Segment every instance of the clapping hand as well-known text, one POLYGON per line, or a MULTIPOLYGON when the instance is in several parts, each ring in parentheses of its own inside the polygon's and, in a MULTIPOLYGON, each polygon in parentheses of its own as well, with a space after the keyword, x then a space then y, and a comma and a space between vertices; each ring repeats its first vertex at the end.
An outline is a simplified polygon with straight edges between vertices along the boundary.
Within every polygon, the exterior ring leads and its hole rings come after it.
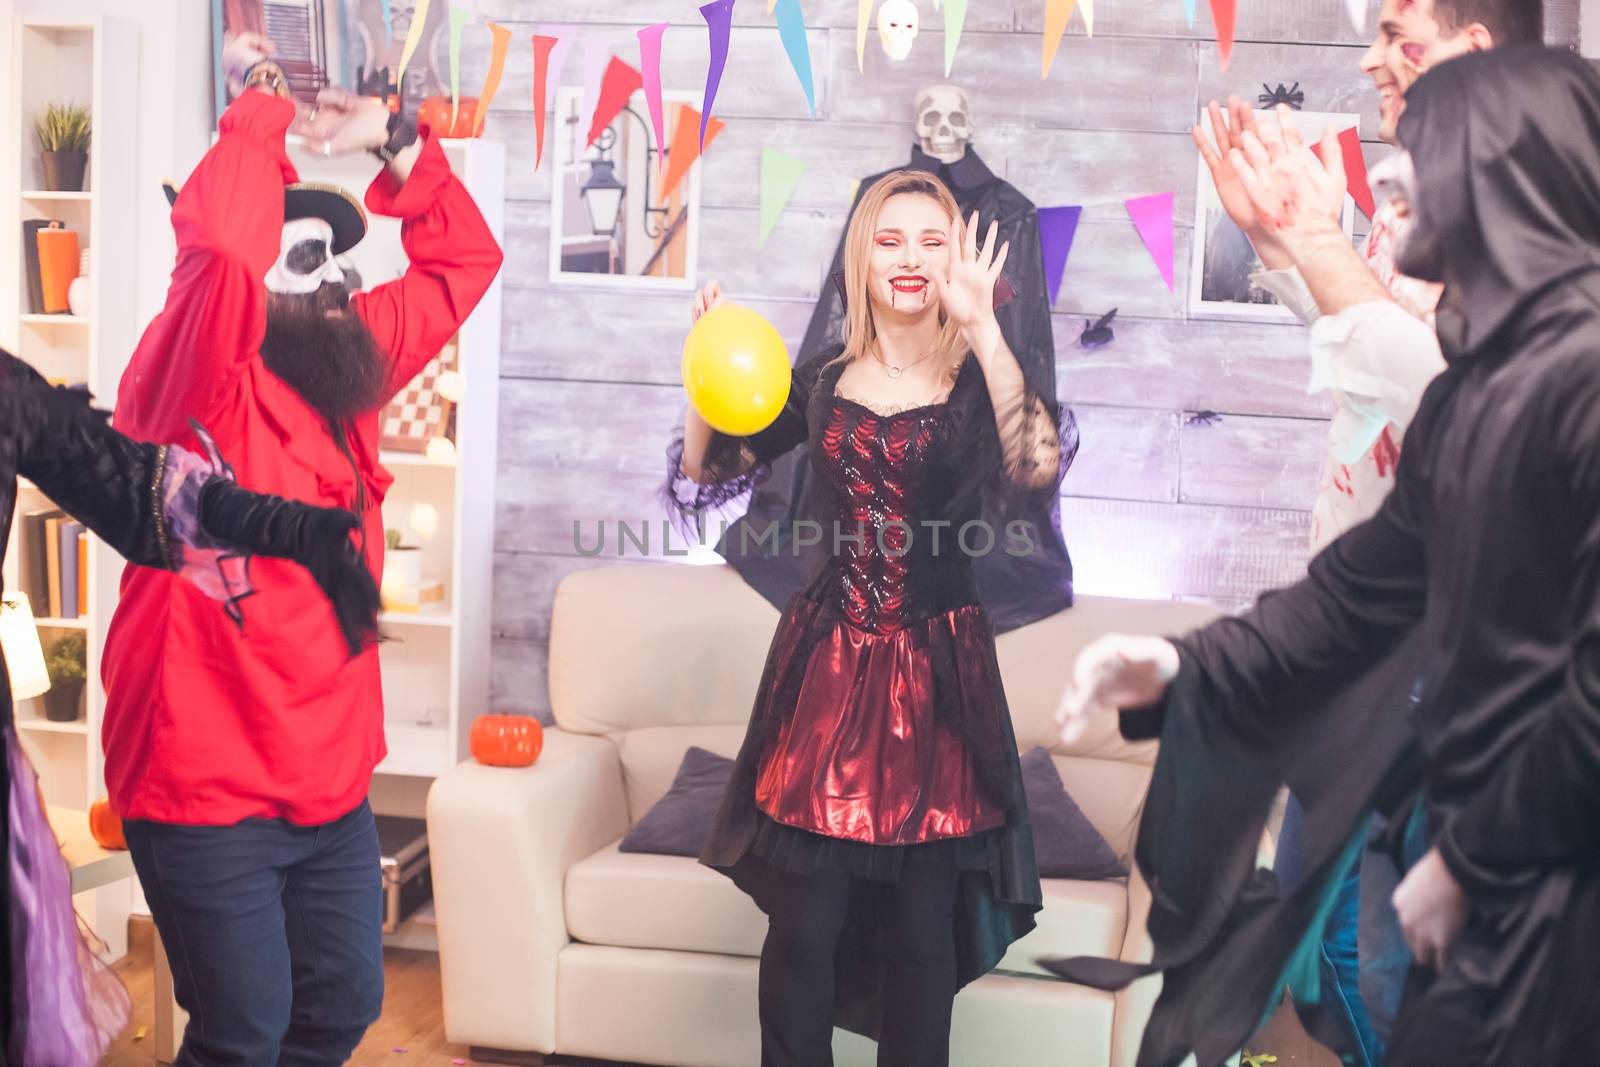
POLYGON ((1226 111, 1214 100, 1209 103, 1208 112, 1215 145, 1199 124, 1192 128, 1192 137, 1211 174, 1221 205, 1230 218, 1244 233, 1267 268, 1276 269, 1288 266, 1291 260, 1281 241, 1266 229, 1247 190, 1229 159, 1231 150, 1243 150, 1246 132, 1260 137, 1254 112, 1236 97, 1229 97, 1226 111))
POLYGON ((1347 184, 1337 129, 1330 124, 1320 143, 1321 159, 1306 144, 1286 104, 1277 108, 1278 127, 1268 124, 1240 132, 1240 146, 1228 149, 1228 162, 1247 194, 1264 230, 1280 240, 1296 258, 1307 243, 1343 233, 1340 221, 1347 184))

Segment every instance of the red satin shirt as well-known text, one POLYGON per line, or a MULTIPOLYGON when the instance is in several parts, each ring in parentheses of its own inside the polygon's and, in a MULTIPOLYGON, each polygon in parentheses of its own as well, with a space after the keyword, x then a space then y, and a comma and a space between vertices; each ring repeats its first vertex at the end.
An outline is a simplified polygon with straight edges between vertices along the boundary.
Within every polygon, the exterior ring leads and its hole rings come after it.
MULTIPOLYGON (((374 648, 350 660, 331 608, 307 572, 283 561, 256 558, 250 568, 257 594, 243 601, 243 631, 227 618, 219 605, 170 572, 128 567, 101 663, 107 703, 102 735, 112 807, 124 817, 194 825, 230 825, 249 817, 281 818, 306 826, 331 821, 358 806, 385 751, 379 662, 374 648)), ((259 354, 266 324, 265 276, 280 252, 284 184, 298 179, 284 148, 293 105, 261 92, 246 92, 222 116, 219 138, 185 184, 171 214, 179 248, 165 307, 146 330, 119 387, 114 424, 132 437, 195 448, 189 417, 207 426, 244 487, 308 502, 356 509, 358 478, 365 485, 365 556, 375 576, 381 572, 384 533, 380 506, 392 478, 378 463, 379 413, 355 420, 347 458, 318 415, 296 392, 266 369, 259 354)), ((490 286, 502 262, 501 249, 435 140, 429 139, 403 187, 383 169, 365 194, 368 211, 399 218, 410 266, 402 278, 353 297, 353 306, 392 360, 391 393, 404 386, 458 329, 490 286)))

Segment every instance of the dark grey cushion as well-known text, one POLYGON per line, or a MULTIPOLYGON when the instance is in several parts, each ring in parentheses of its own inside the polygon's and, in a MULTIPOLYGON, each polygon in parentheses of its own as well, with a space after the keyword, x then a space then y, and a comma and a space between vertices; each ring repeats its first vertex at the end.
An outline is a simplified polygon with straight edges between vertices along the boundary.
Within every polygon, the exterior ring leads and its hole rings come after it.
POLYGON ((1041 878, 1095 880, 1122 877, 1128 873, 1112 848, 1088 820, 1065 789, 1050 752, 1039 746, 1021 756, 1021 772, 1033 830, 1037 864, 1041 878))
MULTIPOLYGON (((1040 877, 1091 880, 1123 877, 1128 873, 1111 847, 1089 822, 1066 791, 1048 749, 1036 748, 1021 757, 1022 776, 1033 828, 1040 877)), ((622 852, 698 857, 726 790, 734 761, 697 747, 689 747, 668 792, 634 825, 619 846, 622 852)))
POLYGON ((733 761, 697 747, 689 747, 669 790, 640 820, 622 840, 619 851, 694 857, 698 856, 709 833, 733 769, 733 761))

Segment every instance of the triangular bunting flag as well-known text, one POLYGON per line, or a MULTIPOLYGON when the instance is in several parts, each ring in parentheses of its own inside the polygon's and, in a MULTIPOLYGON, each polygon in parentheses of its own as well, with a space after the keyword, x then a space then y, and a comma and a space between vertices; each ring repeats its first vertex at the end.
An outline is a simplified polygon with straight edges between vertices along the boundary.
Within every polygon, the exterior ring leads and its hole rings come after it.
POLYGON ((1234 41, 1236 6, 1236 0, 1209 0, 1218 43, 1221 70, 1226 71, 1230 64, 1234 41))
POLYGON ((582 32, 581 27, 573 24, 542 23, 537 26, 536 31, 538 35, 555 39, 557 43, 549 55, 546 76, 546 99, 553 104, 567 60, 574 42, 580 38, 582 32))
POLYGON ((944 67, 945 77, 949 78, 967 16, 968 0, 948 0, 944 6, 944 67))
POLYGON ((789 200, 798 181, 807 166, 802 160, 770 148, 763 148, 760 164, 760 212, 758 246, 764 244, 789 200))
POLYGON ((1154 259, 1170 291, 1174 289, 1174 245, 1173 216, 1174 194, 1169 192, 1126 200, 1126 208, 1148 250, 1154 259))
POLYGON ((1192 29, 1194 25, 1195 17, 1196 0, 1183 0, 1188 28, 1192 29))
POLYGON ((1046 10, 1042 46, 1041 80, 1047 79, 1060 43, 1076 4, 1076 0, 1046 0, 1046 10))
POLYGON ((633 94, 643 88, 643 79, 641 73, 618 58, 613 57, 608 65, 599 95, 599 101, 589 130, 586 145, 593 145, 607 126, 616 118, 633 94))
POLYGON ((472 17, 472 11, 453 4, 449 6, 449 63, 452 107, 451 118, 451 132, 453 133, 458 112, 460 95, 459 86, 461 33, 466 21, 472 17))
MULTIPOLYGON (((1371 220, 1376 210, 1375 199, 1370 187, 1363 151, 1358 131, 1354 126, 1341 132, 1338 137, 1347 181, 1347 190, 1359 208, 1371 220)), ((1322 155, 1320 143, 1310 145, 1312 151, 1321 161, 1322 155)))
POLYGON ((777 20, 781 39, 788 57, 805 93, 810 113, 815 115, 815 98, 813 72, 806 32, 799 0, 777 0, 777 20))
POLYGON ((1064 270, 1082 211, 1082 206, 1043 207, 1036 211, 1049 300, 1051 307, 1056 303, 1064 275, 1064 270))
POLYGON ((582 39, 584 57, 583 87, 578 116, 588 119, 592 117, 598 109, 601 89, 610 63, 613 43, 608 37, 589 36, 582 39))
MULTIPOLYGON (((682 178, 704 151, 697 134, 703 116, 696 110, 687 104, 679 104, 676 108, 671 146, 668 153, 666 174, 658 197, 660 202, 665 202, 671 195, 682 178)), ((713 117, 705 127, 704 147, 708 147, 726 125, 720 120, 713 117)))
MULTIPOLYGON (((640 43, 643 86, 655 136, 655 143, 658 149, 665 146, 664 124, 660 64, 663 37, 669 26, 666 22, 637 30, 640 43)), ((657 157, 658 173, 664 164, 665 154, 659 151, 657 157)))
POLYGON ((533 79, 533 115, 535 124, 536 146, 535 171, 540 166, 544 144, 547 107, 547 91, 552 52, 560 42, 557 37, 534 34, 532 42, 534 56, 533 79))
POLYGON ((856 52, 858 63, 858 72, 864 71, 864 57, 870 17, 873 5, 873 0, 858 0, 858 14, 856 38, 856 52))
POLYGON ((1348 12, 1354 29, 1359 33, 1365 33, 1368 9, 1368 0, 1346 0, 1348 12))
POLYGON ((861 186, 861 179, 857 178, 851 180, 849 187, 848 200, 853 209, 861 186))
POLYGON ((417 0, 395 77, 395 85, 403 85, 403 76, 420 42, 426 23, 431 0, 417 0))
POLYGON ((1094 30, 1094 0, 1080 0, 1080 6, 1086 27, 1086 35, 1092 39, 1094 30))
POLYGON ((492 50, 489 68, 479 94, 474 127, 473 136, 478 136, 482 131, 490 105, 496 94, 501 81, 511 34, 509 29, 499 24, 488 23, 492 36, 492 50))
POLYGON ((392 17, 390 0, 382 0, 381 7, 382 20, 384 25, 386 37, 392 41, 392 17))
POLYGON ((701 115, 700 148, 704 148, 707 122, 712 113, 715 98, 726 63, 731 29, 732 11, 734 0, 714 0, 698 8, 707 24, 710 41, 710 59, 701 115))

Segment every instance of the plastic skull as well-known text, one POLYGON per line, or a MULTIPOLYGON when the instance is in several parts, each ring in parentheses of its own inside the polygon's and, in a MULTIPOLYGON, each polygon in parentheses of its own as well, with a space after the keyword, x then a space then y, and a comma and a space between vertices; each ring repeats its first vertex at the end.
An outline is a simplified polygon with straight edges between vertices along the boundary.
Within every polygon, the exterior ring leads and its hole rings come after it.
POLYGON ((917 131, 923 151, 928 155, 946 163, 954 163, 963 157, 972 138, 972 114, 969 99, 965 91, 956 85, 938 84, 921 90, 917 96, 917 131))
POLYGON ((892 61, 903 61, 908 57, 920 27, 920 18, 918 10, 912 0, 884 0, 878 11, 877 26, 883 50, 892 61))

